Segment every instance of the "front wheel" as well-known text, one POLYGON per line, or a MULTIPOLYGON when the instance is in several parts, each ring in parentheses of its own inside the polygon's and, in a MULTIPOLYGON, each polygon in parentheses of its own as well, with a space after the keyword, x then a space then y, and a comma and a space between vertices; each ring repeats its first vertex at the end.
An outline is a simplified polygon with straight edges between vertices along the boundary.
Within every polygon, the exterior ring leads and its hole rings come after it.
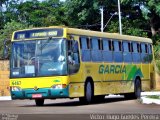
POLYGON ((35 99, 36 106, 43 106, 44 104, 44 99, 35 99))
POLYGON ((90 104, 92 102, 93 98, 93 88, 91 84, 91 82, 87 82, 85 85, 85 96, 80 98, 79 97, 80 102, 84 103, 85 104, 90 104))

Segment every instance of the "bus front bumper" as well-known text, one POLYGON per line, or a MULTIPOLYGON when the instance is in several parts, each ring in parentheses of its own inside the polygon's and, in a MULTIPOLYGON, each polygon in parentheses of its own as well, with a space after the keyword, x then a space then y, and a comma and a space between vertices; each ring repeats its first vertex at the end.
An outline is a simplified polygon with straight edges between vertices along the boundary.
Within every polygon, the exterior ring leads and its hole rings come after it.
POLYGON ((60 89, 44 88, 39 88, 38 90, 30 89, 24 89, 20 91, 11 91, 11 96, 13 100, 16 99, 36 99, 40 98, 47 99, 64 98, 68 98, 69 96, 69 90, 67 86, 66 88, 60 89))

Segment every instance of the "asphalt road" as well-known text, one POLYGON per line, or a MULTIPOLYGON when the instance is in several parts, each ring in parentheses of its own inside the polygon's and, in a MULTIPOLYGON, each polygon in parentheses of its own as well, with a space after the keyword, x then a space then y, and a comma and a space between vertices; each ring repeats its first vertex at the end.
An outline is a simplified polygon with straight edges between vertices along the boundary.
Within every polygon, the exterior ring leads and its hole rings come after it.
POLYGON ((72 118, 77 120, 80 119, 90 119, 92 113, 93 114, 108 114, 134 114, 138 115, 143 114, 159 114, 159 120, 160 118, 160 106, 154 104, 148 105, 142 104, 137 100, 130 99, 126 99, 122 97, 116 98, 112 97, 114 98, 106 98, 104 102, 96 103, 89 105, 84 105, 80 104, 78 99, 71 99, 73 100, 67 99, 47 100, 45 101, 45 105, 41 107, 36 106, 34 101, 32 100, 18 100, 4 101, 0 101, 0 119, 4 120, 5 118, 12 117, 16 119, 14 120, 24 119, 22 120, 29 119, 39 119, 47 120, 45 119, 57 118, 54 120, 57 120, 63 118, 64 120, 68 119, 67 120, 72 118))

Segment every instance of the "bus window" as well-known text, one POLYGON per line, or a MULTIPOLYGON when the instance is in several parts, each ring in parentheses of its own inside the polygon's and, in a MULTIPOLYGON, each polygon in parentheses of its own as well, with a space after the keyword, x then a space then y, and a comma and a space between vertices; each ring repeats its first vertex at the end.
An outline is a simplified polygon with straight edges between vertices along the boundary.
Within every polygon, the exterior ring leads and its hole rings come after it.
POLYGON ((123 42, 123 48, 124 52, 129 52, 129 48, 128 50, 129 46, 128 48, 128 42, 123 42))
POLYGON ((77 41, 73 40, 69 41, 68 40, 68 45, 69 45, 71 46, 67 48, 69 48, 68 51, 68 61, 69 73, 72 74, 78 72, 80 64, 79 56, 78 43, 77 41))
POLYGON ((148 53, 148 46, 149 45, 145 44, 145 53, 148 53))
POLYGON ((103 45, 103 50, 109 51, 110 50, 111 52, 111 45, 110 46, 109 48, 109 41, 110 41, 110 45, 111 43, 111 41, 109 40, 105 39, 102 39, 103 45))
POLYGON ((142 53, 146 53, 145 44, 143 42, 141 45, 142 53))
POLYGON ((133 60, 134 63, 138 63, 142 61, 141 60, 139 50, 139 46, 138 48, 139 43, 133 42, 133 50, 132 54, 133 60))
POLYGON ((148 53, 146 52, 148 52, 147 48, 147 44, 143 43, 141 45, 141 62, 146 63, 148 63, 149 59, 148 57, 148 53))
POLYGON ((82 37, 81 39, 80 37, 81 49, 86 50, 84 49, 88 49, 87 46, 87 41, 85 37, 82 37))
POLYGON ((86 37, 87 45, 87 49, 91 49, 92 45, 91 47, 91 39, 87 38, 86 37))
POLYGON ((142 53, 142 44, 140 44, 140 53, 142 53))
POLYGON ((103 48, 102 53, 103 57, 103 61, 106 62, 112 62, 113 60, 111 48, 112 48, 111 45, 112 47, 111 42, 111 40, 106 39, 102 39, 103 44, 102 42, 103 48))
POLYGON ((122 42, 120 41, 118 42, 119 46, 119 51, 122 51, 122 42))
POLYGON ((116 52, 119 52, 119 46, 118 41, 114 41, 113 44, 114 42, 114 49, 115 47, 114 51, 116 52))
POLYGON ((102 54, 100 48, 101 50, 100 45, 97 38, 92 38, 91 41, 92 50, 91 48, 91 54, 92 58, 91 56, 92 60, 92 61, 99 62, 97 61, 102 61, 102 54))
POLYGON ((131 52, 133 52, 133 43, 131 43, 131 52))
POLYGON ((131 47, 131 43, 126 41, 124 41, 123 44, 123 58, 124 62, 131 63, 132 62, 132 58, 131 47))
POLYGON ((91 41, 92 45, 91 43, 92 49, 93 50, 98 50, 99 48, 98 39, 96 38, 92 38, 91 41))
POLYGON ((136 42, 133 42, 133 53, 138 53, 138 49, 137 44, 136 42))
POLYGON ((149 54, 152 54, 152 45, 150 44, 148 44, 148 48, 149 54))
POLYGON ((114 58, 114 62, 122 62, 123 59, 122 58, 121 43, 121 41, 113 41, 114 45, 114 49, 115 47, 113 54, 114 58))
POLYGON ((98 48, 99 50, 103 50, 103 44, 102 40, 98 39, 98 48))
POLYGON ((111 45, 113 45, 111 40, 109 40, 108 42, 109 46, 108 44, 109 48, 109 50, 112 51, 113 50, 113 46, 111 45))
POLYGON ((91 45, 89 45, 90 43, 90 39, 85 37, 81 37, 80 39, 81 47, 81 55, 82 61, 91 61, 91 50, 90 49, 91 45))
POLYGON ((151 62, 153 60, 152 49, 152 45, 150 44, 148 44, 148 51, 149 55, 148 53, 149 58, 149 62, 151 62))
POLYGON ((111 50, 114 51, 115 49, 114 45, 114 41, 112 39, 111 44, 111 50))
POLYGON ((140 45, 141 44, 137 43, 137 47, 138 53, 141 53, 141 50, 140 45))

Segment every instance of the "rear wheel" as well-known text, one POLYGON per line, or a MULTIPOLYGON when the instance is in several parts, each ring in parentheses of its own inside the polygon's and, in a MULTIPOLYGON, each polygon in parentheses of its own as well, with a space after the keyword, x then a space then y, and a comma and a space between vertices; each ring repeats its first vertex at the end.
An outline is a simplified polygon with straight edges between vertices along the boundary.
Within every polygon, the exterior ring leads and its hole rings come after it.
POLYGON ((135 98, 139 99, 141 96, 141 90, 142 92, 141 87, 141 83, 139 79, 136 79, 135 86, 135 93, 134 91, 135 95, 135 98))
POLYGON ((44 99, 35 99, 36 106, 43 106, 44 104, 44 99))
POLYGON ((90 104, 92 102, 93 98, 93 88, 91 82, 87 82, 85 85, 85 96, 80 98, 79 97, 80 102, 84 103, 85 104, 90 104))
POLYGON ((134 92, 132 93, 125 93, 124 95, 126 99, 135 99, 135 98, 139 99, 141 96, 141 84, 140 79, 136 78, 134 86, 134 92))

